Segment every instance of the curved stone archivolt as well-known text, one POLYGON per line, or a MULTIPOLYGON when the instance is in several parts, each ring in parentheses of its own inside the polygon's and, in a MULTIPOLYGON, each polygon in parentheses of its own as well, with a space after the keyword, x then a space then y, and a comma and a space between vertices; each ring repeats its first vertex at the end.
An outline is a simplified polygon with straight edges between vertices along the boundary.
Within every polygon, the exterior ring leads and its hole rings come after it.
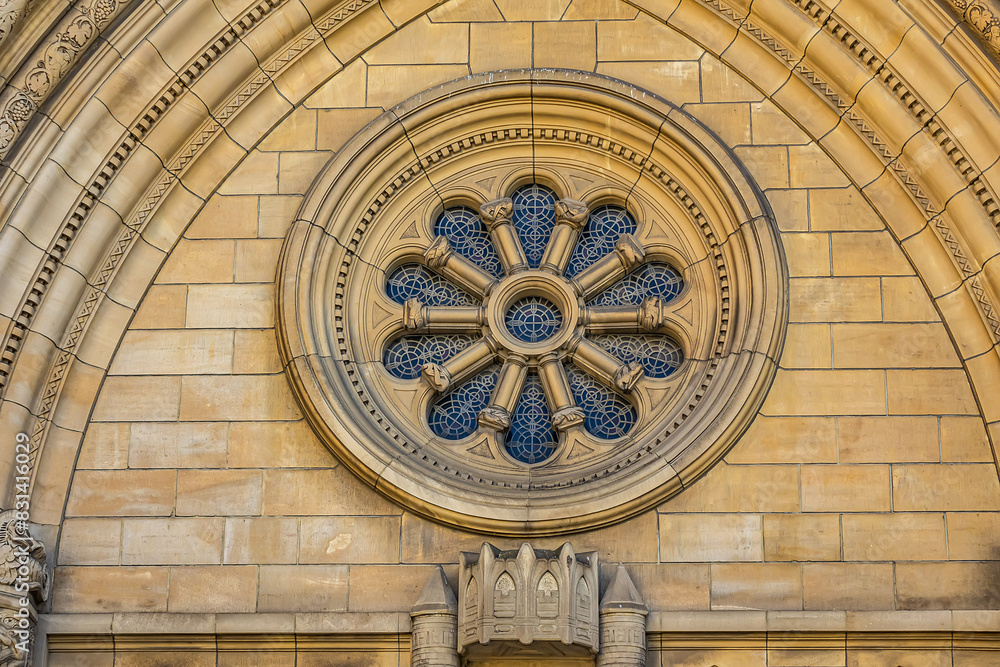
MULTIPOLYGON (((278 123, 334 76, 349 81, 354 63, 370 49, 444 3, 421 0, 384 1, 268 0, 259 3, 180 0, 161 11, 151 3, 134 3, 98 37, 88 38, 86 55, 63 63, 35 113, 12 135, 0 183, 4 217, 0 238, 0 312, 5 317, 0 373, 4 401, 0 415, 5 432, 28 431, 37 459, 35 521, 59 524, 72 471, 64 462, 73 458, 105 372, 129 320, 170 250, 216 188, 278 123)), ((1000 152, 1000 90, 997 69, 931 0, 841 1, 833 11, 816 1, 733 3, 710 0, 633 0, 625 4, 686 36, 738 73, 791 118, 839 166, 879 214, 926 286, 955 344, 994 442, 1000 437, 1000 361, 996 345, 1000 335, 1000 237, 997 233, 996 162, 1000 152)), ((65 26, 58 22, 46 40, 57 43, 65 26)))

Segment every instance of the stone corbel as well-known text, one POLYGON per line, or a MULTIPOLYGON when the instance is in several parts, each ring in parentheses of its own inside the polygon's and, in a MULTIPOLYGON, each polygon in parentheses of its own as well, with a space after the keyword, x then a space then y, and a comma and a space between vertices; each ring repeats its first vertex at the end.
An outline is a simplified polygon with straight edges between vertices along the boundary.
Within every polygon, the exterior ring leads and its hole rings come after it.
POLYGON ((49 581, 44 546, 29 535, 27 521, 18 518, 18 512, 14 510, 0 511, 0 667, 29 667, 32 663, 34 643, 37 626, 37 613, 48 597, 49 581))

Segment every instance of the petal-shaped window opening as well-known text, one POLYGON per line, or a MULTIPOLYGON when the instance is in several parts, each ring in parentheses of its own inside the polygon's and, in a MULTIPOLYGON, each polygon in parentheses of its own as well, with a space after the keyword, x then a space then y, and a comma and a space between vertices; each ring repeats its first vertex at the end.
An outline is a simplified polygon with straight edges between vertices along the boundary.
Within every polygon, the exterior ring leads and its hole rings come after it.
POLYGON ((487 406, 498 379, 499 366, 492 366, 437 400, 431 407, 428 420, 431 430, 439 437, 449 440, 461 440, 473 434, 478 428, 477 418, 479 413, 487 406))
POLYGON ((453 249, 491 275, 501 278, 503 271, 500 260, 478 213, 469 207, 456 207, 445 210, 439 217, 435 225, 435 234, 447 237, 453 249))
POLYGON ((519 236, 528 264, 532 268, 538 268, 540 264, 555 225, 555 209, 556 195, 551 189, 532 183, 519 189, 513 195, 513 225, 519 236))
POLYGON ((411 299, 417 299, 427 306, 469 306, 478 305, 478 301, 466 292, 420 264, 405 264, 392 271, 387 278, 386 293, 395 302, 402 304, 411 299))
POLYGON ((557 440, 552 424, 549 410, 541 382, 537 374, 529 373, 523 389, 512 417, 512 424, 505 438, 505 445, 508 452, 514 459, 529 464, 534 464, 548 459, 554 452, 557 440))
POLYGON ((386 370, 396 378, 409 380, 419 378, 423 365, 431 363, 442 363, 469 346, 476 337, 465 335, 424 335, 422 336, 405 336, 398 338, 387 347, 383 359, 386 370))

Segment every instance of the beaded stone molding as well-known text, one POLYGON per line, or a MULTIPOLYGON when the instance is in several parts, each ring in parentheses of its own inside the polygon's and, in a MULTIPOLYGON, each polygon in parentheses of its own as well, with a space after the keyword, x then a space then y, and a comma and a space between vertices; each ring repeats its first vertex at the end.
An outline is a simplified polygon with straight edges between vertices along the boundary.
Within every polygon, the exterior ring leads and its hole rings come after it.
POLYGON ((286 239, 278 274, 278 341, 292 386, 313 428, 341 461, 367 483, 401 505, 434 520, 495 534, 559 534, 607 525, 648 509, 680 491, 722 457, 749 425, 771 383, 786 326, 785 268, 772 216, 762 195, 729 149, 685 112, 633 86, 596 75, 554 70, 522 70, 473 76, 424 92, 377 118, 344 147, 315 181, 286 239))

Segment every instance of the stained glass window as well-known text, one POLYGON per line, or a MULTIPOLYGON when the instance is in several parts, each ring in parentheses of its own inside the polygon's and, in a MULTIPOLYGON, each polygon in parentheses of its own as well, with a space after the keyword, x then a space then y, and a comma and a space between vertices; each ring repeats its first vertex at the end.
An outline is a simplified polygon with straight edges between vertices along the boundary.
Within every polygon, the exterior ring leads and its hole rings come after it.
POLYGON ((432 431, 440 437, 449 440, 460 440, 473 434, 478 427, 477 420, 478 415, 488 404, 498 378, 499 366, 492 366, 437 400, 431 407, 429 422, 432 431))
POLYGON ((503 275, 501 263, 478 213, 467 207, 456 207, 445 210, 439 217, 435 226, 435 234, 447 237, 454 251, 465 257, 493 276, 499 277, 503 275))
POLYGON ((387 347, 384 357, 384 364, 389 373, 400 379, 414 379, 420 376, 422 365, 430 363, 442 363, 470 345, 474 340, 472 336, 460 335, 423 335, 421 336, 404 336, 397 339, 387 347))
POLYGON ((683 359, 681 348, 673 339, 664 335, 644 335, 618 334, 591 337, 591 340, 617 358, 626 363, 639 362, 643 365, 646 376, 659 379, 667 377, 677 370, 683 359))
POLYGON ((636 422, 637 417, 635 409, 630 403, 615 392, 574 366, 567 366, 567 373, 574 398, 585 414, 584 426, 591 435, 603 439, 613 439, 627 435, 636 422))
POLYGON ((529 464, 541 462, 550 457, 556 447, 556 438, 542 385, 537 373, 529 373, 512 417, 512 424, 506 435, 505 444, 508 453, 516 460, 529 464))
POLYGON ((479 303, 470 295, 420 264, 407 264, 397 268, 389 274, 386 287, 388 296, 401 305, 410 299, 418 299, 426 306, 471 306, 479 303))
POLYGON ((623 234, 633 234, 636 230, 636 223, 623 207, 611 205, 603 205, 591 212, 588 221, 581 234, 565 274, 571 277, 581 272, 612 251, 623 234))
MULTIPOLYGON (((504 429, 501 442, 512 458, 527 465, 543 462, 554 456, 560 436, 552 421, 552 400, 538 374, 537 359, 530 358, 526 378, 508 407, 511 422, 507 428, 503 410, 486 420, 490 428, 504 429)), ((451 441, 466 439, 480 430, 479 414, 490 405, 499 380, 503 355, 494 355, 494 365, 450 386, 432 402, 428 416, 429 429, 438 437, 451 441)), ((635 427, 639 417, 635 405, 611 386, 619 386, 606 377, 599 379, 576 366, 568 355, 562 360, 575 404, 584 414, 583 428, 595 439, 612 440, 625 436, 635 427)), ((651 381, 668 377, 683 365, 682 347, 668 335, 640 330, 637 323, 635 332, 586 335, 594 344, 622 366, 638 362, 651 381)), ((383 354, 384 367, 393 377, 406 380, 419 378, 426 363, 443 365, 476 342, 479 335, 469 335, 467 328, 451 333, 412 333, 391 340, 383 354)), ((532 183, 513 192, 513 223, 529 266, 537 269, 553 234, 557 196, 551 189, 532 183)), ((640 224, 621 206, 607 204, 592 209, 570 257, 565 273, 567 277, 579 274, 609 254, 624 234, 636 234, 640 224)), ((487 275, 503 279, 503 268, 496 248, 474 208, 455 207, 445 210, 435 222, 435 234, 447 237, 454 251, 469 260, 487 275)), ((587 306, 638 306, 651 296, 668 302, 679 295, 685 286, 680 273, 666 263, 649 260, 604 291, 590 299, 587 306)), ((387 294, 399 304, 415 298, 428 307, 480 306, 479 300, 423 264, 404 264, 390 273, 386 285, 387 294)), ((563 314, 548 298, 534 295, 517 299, 501 316, 510 337, 525 343, 541 343, 558 334, 564 325, 563 314)))
POLYGON ((540 185, 532 184, 518 189, 513 195, 513 224, 518 234, 527 259, 528 265, 532 268, 538 268, 555 224, 555 208, 556 196, 551 190, 540 185))
POLYGON ((542 341, 552 336, 562 326, 562 316, 557 307, 545 298, 532 296, 520 300, 514 303, 507 312, 505 319, 505 324, 512 335, 522 341, 532 343, 542 341))
POLYGON ((665 263, 650 263, 644 265, 617 283, 600 294, 591 301, 589 305, 602 306, 627 305, 639 305, 645 298, 653 296, 669 301, 677 296, 683 288, 683 281, 679 273, 665 263))

